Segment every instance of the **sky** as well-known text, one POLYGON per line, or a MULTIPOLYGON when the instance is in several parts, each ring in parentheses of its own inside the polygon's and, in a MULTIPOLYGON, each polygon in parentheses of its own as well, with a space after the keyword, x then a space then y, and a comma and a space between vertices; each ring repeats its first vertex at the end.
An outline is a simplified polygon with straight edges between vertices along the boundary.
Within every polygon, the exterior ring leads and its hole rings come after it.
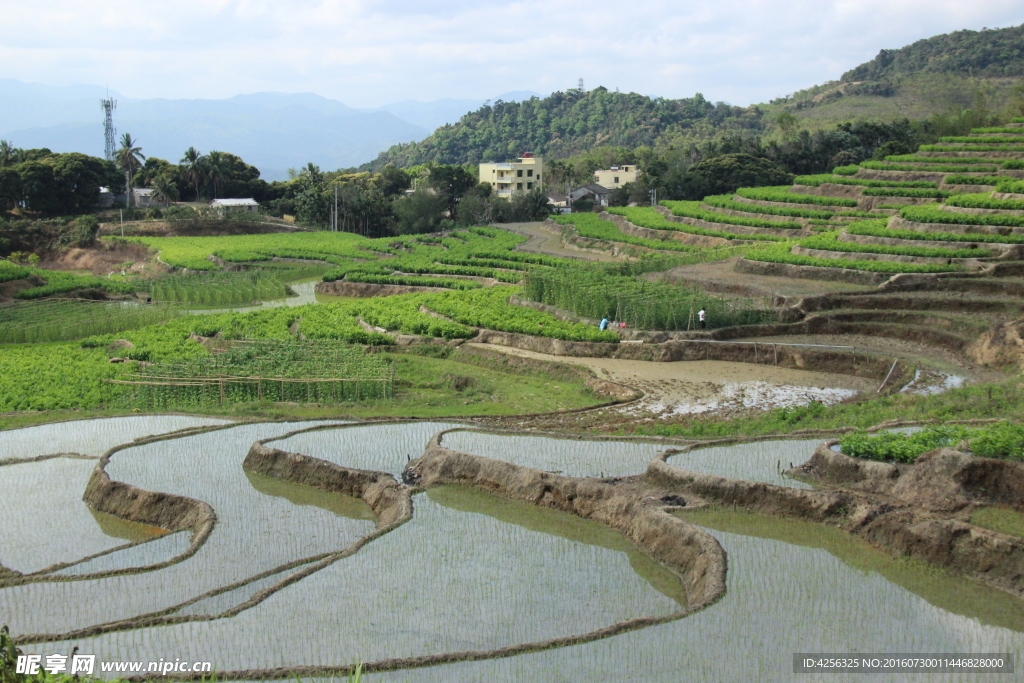
POLYGON ((313 92, 358 107, 373 107, 408 99, 426 101, 444 98, 486 99, 507 91, 528 90, 544 93, 576 87, 579 77, 588 89, 597 86, 671 98, 688 97, 700 91, 707 99, 741 105, 762 102, 832 79, 876 55, 881 48, 898 48, 922 38, 962 29, 998 28, 1024 24, 1024 3, 1019 0, 795 0, 648 0, 567 2, 560 0, 153 0, 145 3, 123 0, 0 0, 0 77, 55 85, 100 84, 131 98, 223 98, 253 92, 313 92))

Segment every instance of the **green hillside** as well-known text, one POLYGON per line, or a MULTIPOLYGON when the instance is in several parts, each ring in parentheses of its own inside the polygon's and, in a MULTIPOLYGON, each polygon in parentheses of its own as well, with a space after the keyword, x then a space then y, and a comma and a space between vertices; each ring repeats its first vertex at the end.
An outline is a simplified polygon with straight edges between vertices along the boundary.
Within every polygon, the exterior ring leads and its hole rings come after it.
POLYGON ((992 118, 1024 113, 1024 86, 1024 25, 1017 27, 978 31, 965 30, 921 40, 901 49, 881 51, 877 57, 846 72, 842 78, 759 105, 739 107, 709 102, 699 93, 691 98, 672 100, 609 91, 603 86, 590 91, 572 89, 519 103, 498 101, 466 114, 458 123, 441 127, 423 141, 393 146, 360 169, 378 171, 388 164, 403 168, 425 163, 467 164, 507 160, 527 150, 551 159, 564 159, 602 146, 672 148, 679 149, 718 138, 757 135, 773 130, 779 114, 792 114, 805 129, 826 129, 846 121, 868 120, 881 122, 937 117, 938 135, 956 133, 945 128, 959 124, 967 109, 972 113, 966 128, 985 125, 992 118))
POLYGON ((520 102, 497 101, 467 114, 456 124, 444 126, 422 141, 397 145, 380 154, 377 159, 363 166, 362 170, 379 170, 390 163, 402 168, 429 162, 452 164, 477 163, 483 161, 503 161, 528 151, 551 158, 563 158, 601 146, 658 146, 670 141, 693 142, 711 138, 723 131, 761 130, 764 125, 759 109, 709 103, 700 93, 691 98, 671 100, 610 91, 602 86, 589 91, 574 89, 520 102))
POLYGON ((918 73, 957 73, 979 77, 1024 76, 1024 25, 1017 27, 976 31, 964 30, 921 40, 898 50, 881 50, 874 59, 843 74, 841 81, 848 83, 860 81, 890 81, 918 73))
POLYGON ((774 116, 784 112, 795 115, 806 128, 823 128, 846 120, 867 119, 887 121, 905 117, 914 120, 938 116, 954 117, 970 109, 976 118, 974 125, 983 125, 981 119, 986 116, 1024 113, 1020 109, 1024 102, 1021 78, 1024 74, 1024 25, 1017 27, 977 31, 965 30, 924 39, 899 49, 882 49, 875 58, 848 71, 837 81, 831 81, 772 101, 766 108, 774 116))

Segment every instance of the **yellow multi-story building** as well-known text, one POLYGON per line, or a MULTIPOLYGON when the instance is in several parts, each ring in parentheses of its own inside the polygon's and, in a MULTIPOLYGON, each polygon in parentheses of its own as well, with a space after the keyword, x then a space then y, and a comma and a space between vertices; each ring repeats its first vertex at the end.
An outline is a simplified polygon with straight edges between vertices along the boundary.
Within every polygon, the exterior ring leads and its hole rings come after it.
POLYGON ((543 188, 543 158, 536 157, 531 153, 524 153, 516 162, 494 163, 479 163, 479 178, 480 182, 490 183, 494 189, 494 194, 499 197, 510 198, 513 194, 543 188))
POLYGON ((595 171, 594 178, 597 184, 609 189, 616 189, 621 187, 627 183, 636 181, 638 176, 638 171, 636 165, 625 165, 618 167, 613 167, 609 169, 595 171))

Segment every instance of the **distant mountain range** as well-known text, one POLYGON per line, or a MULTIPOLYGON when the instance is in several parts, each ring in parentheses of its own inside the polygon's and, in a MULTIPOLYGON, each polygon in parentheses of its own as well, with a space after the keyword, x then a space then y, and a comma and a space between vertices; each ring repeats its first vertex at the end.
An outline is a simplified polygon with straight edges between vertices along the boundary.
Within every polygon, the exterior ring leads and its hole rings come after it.
MULTIPOLYGON (((287 179, 287 170, 313 162, 325 170, 353 167, 367 161, 394 144, 422 139, 439 126, 458 121, 460 117, 484 103, 478 100, 441 99, 432 102, 404 101, 372 109, 359 109, 310 93, 259 93, 218 100, 131 99, 112 91, 108 93, 118 102, 113 119, 119 135, 127 131, 140 143, 144 154, 176 163, 190 145, 206 152, 215 149, 231 152, 260 169, 262 178, 269 181, 287 179)), ((58 153, 75 151, 102 157, 104 148, 103 115, 98 100, 108 96, 106 88, 91 85, 53 86, 0 78, 0 137, 21 148, 48 148, 58 153)), ((528 99, 537 93, 516 91, 493 98, 508 101, 528 99)))

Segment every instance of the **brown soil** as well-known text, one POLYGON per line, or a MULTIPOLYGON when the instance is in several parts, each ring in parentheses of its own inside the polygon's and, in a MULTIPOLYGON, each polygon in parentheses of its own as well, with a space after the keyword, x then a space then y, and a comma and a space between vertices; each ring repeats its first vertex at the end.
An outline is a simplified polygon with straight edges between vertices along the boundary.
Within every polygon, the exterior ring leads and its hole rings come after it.
MULTIPOLYGON (((607 358, 579 358, 559 357, 516 348, 471 344, 466 346, 488 349, 512 356, 545 361, 559 361, 585 367, 600 378, 639 389, 644 395, 644 404, 659 404, 668 406, 714 402, 719 400, 723 386, 743 382, 759 382, 797 387, 836 388, 862 392, 875 391, 878 386, 878 381, 859 377, 777 367, 773 365, 759 365, 722 361, 661 362, 607 358)), ((619 409, 634 410, 632 406, 619 409)))
POLYGON ((54 270, 71 271, 87 271, 96 275, 105 276, 113 271, 120 272, 123 264, 130 263, 135 264, 128 269, 132 272, 139 272, 149 257, 149 250, 141 244, 126 242, 99 242, 97 247, 85 249, 73 248, 53 259, 41 263, 41 267, 54 270))
POLYGON ((0 283, 0 300, 13 299, 17 292, 28 289, 40 286, 46 283, 43 279, 37 276, 32 276, 26 279, 13 280, 0 283))
POLYGON ((420 292, 440 292, 451 291, 444 288, 381 284, 348 282, 339 280, 332 282, 318 282, 315 288, 315 293, 327 295, 366 298, 380 296, 387 296, 420 292))
POLYGON ((726 261, 680 266, 664 273, 654 273, 647 275, 648 279, 666 279, 670 281, 680 281, 698 285, 708 291, 743 297, 810 296, 830 293, 864 290, 864 286, 839 281, 795 279, 785 277, 739 272, 735 270, 736 258, 726 261))

